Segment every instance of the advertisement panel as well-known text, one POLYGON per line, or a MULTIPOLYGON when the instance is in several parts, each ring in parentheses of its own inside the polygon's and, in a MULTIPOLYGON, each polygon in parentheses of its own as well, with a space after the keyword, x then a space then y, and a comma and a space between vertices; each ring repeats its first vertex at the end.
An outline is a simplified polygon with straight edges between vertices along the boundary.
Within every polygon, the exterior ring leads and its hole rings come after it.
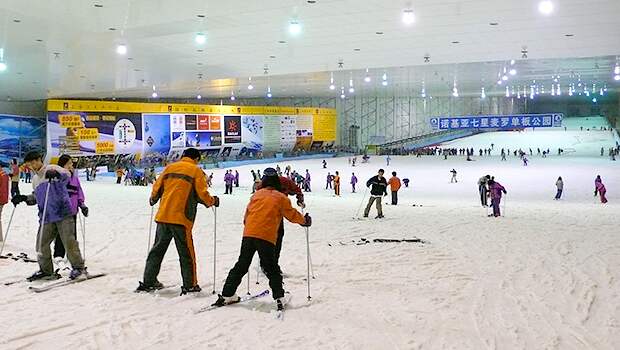
POLYGON ((193 147, 198 149, 202 149, 210 147, 218 147, 222 145, 222 137, 221 132, 186 132, 185 141, 185 147, 193 147))
POLYGON ((45 120, 39 118, 0 114, 0 166, 6 167, 13 158, 19 158, 29 151, 36 150, 42 151, 45 147, 45 120))
POLYGON ((280 116, 280 150, 285 151, 289 151, 293 149, 296 143, 297 136, 296 135, 297 128, 296 125, 296 116, 280 116))
POLYGON ((337 120, 336 115, 324 114, 314 114, 313 117, 313 141, 332 141, 332 142, 336 140, 337 120))
POLYGON ((308 151, 311 147, 313 135, 313 119, 312 115, 298 115, 296 118, 296 142, 294 150, 304 150, 308 151))
POLYGON ((262 116, 242 116, 242 142, 247 149, 257 151, 262 151, 264 146, 263 139, 263 133, 264 125, 262 116))
POLYGON ((159 158, 167 155, 171 147, 171 122, 170 115, 166 114, 144 114, 142 118, 142 124, 144 138, 143 151, 143 157, 157 157, 159 158))
POLYGON ((241 116, 224 116, 224 143, 229 144, 241 143, 241 116))

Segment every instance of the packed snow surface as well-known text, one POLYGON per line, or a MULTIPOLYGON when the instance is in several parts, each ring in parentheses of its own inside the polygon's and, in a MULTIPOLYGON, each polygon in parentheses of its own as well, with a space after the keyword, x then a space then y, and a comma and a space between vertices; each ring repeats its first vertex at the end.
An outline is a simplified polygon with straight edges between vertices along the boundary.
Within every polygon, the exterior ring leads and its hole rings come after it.
MULTIPOLYGON (((212 209, 200 208, 194 234, 202 296, 178 296, 179 288, 163 292, 158 296, 132 293, 142 276, 147 249, 150 208, 148 202, 150 188, 115 185, 111 177, 83 183, 92 215, 87 219, 86 256, 89 272, 107 272, 108 276, 38 294, 29 292, 25 283, 0 287, 0 303, 3 325, 0 329, 0 349, 527 349, 617 349, 620 342, 620 166, 606 157, 533 157, 527 168, 515 156, 502 163, 498 157, 475 157, 476 161, 467 162, 461 157, 393 157, 389 167, 383 157, 373 156, 369 163, 351 167, 346 158, 328 159, 328 169, 321 169, 320 160, 277 163, 283 168, 288 164, 299 171, 311 170, 313 192, 306 194, 308 209, 315 221, 310 230, 310 247, 315 279, 311 279, 311 302, 307 302, 305 229, 287 223, 281 265, 286 275, 285 288, 294 295, 283 321, 276 321, 270 313, 274 306, 270 298, 198 314, 193 311, 212 302, 214 217, 212 209), (363 183, 381 167, 411 181, 410 187, 401 189, 399 206, 384 205, 385 219, 376 220, 374 207, 368 220, 355 220, 356 212, 366 198, 363 183), (505 217, 489 218, 478 200, 477 179, 487 173, 494 176, 509 192, 502 205, 505 217), (404 243, 351 244, 360 238, 424 238, 428 244, 404 243), (324 189, 327 172, 339 171, 343 179, 341 198, 324 189), (600 174, 607 187, 609 203, 603 206, 593 194, 595 175, 600 174), (561 201, 552 200, 558 175, 564 177, 565 195, 561 201), (351 193, 349 179, 354 171, 362 183, 358 193, 351 193), (451 168, 458 170, 458 183, 449 184, 451 168)), ((221 206, 217 212, 217 291, 238 256, 243 225, 242 217, 250 196, 250 167, 240 167, 241 185, 232 195, 224 195, 223 170, 215 170, 212 193, 221 196, 221 206)), ((34 207, 18 206, 5 251, 15 253, 26 252, 33 258, 37 225, 34 207)), ((37 269, 37 264, 0 260, 0 282, 27 277, 37 269)), ((176 250, 171 246, 164 261, 159 279, 167 285, 181 283, 176 250)), ((264 275, 256 286, 256 256, 250 286, 252 293, 268 288, 264 275)), ((12 206, 6 206, 2 217, 5 228, 12 206)), ((246 294, 246 279, 237 290, 240 295, 246 294)))

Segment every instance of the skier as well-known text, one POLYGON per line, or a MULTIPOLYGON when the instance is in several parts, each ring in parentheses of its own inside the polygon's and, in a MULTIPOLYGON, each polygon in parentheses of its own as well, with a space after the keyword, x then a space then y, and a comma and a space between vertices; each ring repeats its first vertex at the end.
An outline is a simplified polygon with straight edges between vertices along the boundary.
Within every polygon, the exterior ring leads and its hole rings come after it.
POLYGON ((389 155, 386 157, 386 161, 388 167, 390 164, 391 158, 389 155))
POLYGON ((561 175, 556 182, 557 191, 556 195, 554 199, 558 201, 561 197, 563 190, 563 181, 561 175))
POLYGON ((20 174, 20 169, 17 163, 17 159, 14 158, 12 161, 11 168, 11 197, 15 196, 20 194, 19 186, 20 174))
POLYGON ((67 186, 70 174, 67 170, 57 165, 44 165, 41 154, 36 151, 29 151, 24 158, 24 162, 36 173, 32 182, 34 191, 31 195, 17 195, 11 199, 15 206, 24 201, 28 205, 38 205, 40 222, 42 226, 37 235, 37 258, 40 270, 26 279, 30 281, 42 279, 47 280, 61 278, 54 270, 51 254, 50 244, 59 235, 67 251, 67 255, 72 267, 69 277, 73 279, 84 277, 87 273, 78 243, 75 238, 75 218, 70 214, 71 206, 67 186))
POLYGON ((490 193, 492 208, 493 206, 493 214, 488 216, 501 217, 500 208, 500 204, 502 196, 502 193, 507 194, 507 192, 503 186, 491 178, 488 183, 490 193))
POLYGON ((224 175, 225 189, 225 194, 232 194, 233 185, 234 179, 234 175, 233 175, 231 170, 227 170, 225 176, 224 175))
POLYGON ((332 186, 333 176, 328 172, 326 179, 326 191, 329 187, 329 189, 332 189, 332 186))
POLYGON ((276 164, 276 171, 278 175, 279 176, 283 175, 282 174, 281 169, 278 164, 277 166, 276 164))
POLYGON ((401 182, 399 178, 398 179, 397 174, 396 172, 392 172, 392 177, 389 179, 388 184, 390 185, 392 198, 391 203, 393 205, 397 205, 398 201, 398 191, 401 187, 401 182))
POLYGON ((306 192, 311 192, 311 184, 310 186, 311 181, 311 177, 309 172, 307 168, 304 182, 304 188, 306 192))
POLYGON ((487 189, 488 182, 491 178, 490 175, 488 175, 481 177, 478 181, 478 183, 479 191, 481 203, 483 207, 488 207, 487 201, 488 193, 488 187, 487 189))
POLYGON ((326 160, 323 160, 322 162, 324 170, 325 168, 326 170, 327 164, 326 160))
POLYGON ((252 192, 253 193, 255 193, 257 184, 257 175, 255 171, 253 170, 251 170, 251 174, 253 179, 252 192))
POLYGON ((234 181, 234 183, 235 187, 239 187, 239 174, 237 170, 235 170, 234 181))
POLYGON ((524 156, 523 156, 522 160, 523 162, 523 166, 527 166, 528 164, 528 158, 524 156))
MULTIPOLYGON (((279 191, 285 195, 295 195, 297 200, 297 204, 301 209, 305 208, 304 196, 301 188, 297 185, 291 180, 285 177, 280 176, 279 179, 280 187, 279 191)), ((276 263, 278 263, 280 255, 283 240, 284 232, 284 223, 282 218, 280 225, 278 229, 278 233, 275 250, 276 258, 276 263)), ((262 181, 257 186, 257 190, 262 188, 262 181)), ((282 274, 282 270, 278 270, 279 273, 282 274)), ((267 172, 270 167, 265 170, 267 172)))
MULTIPOLYGON (((74 226, 76 224, 77 220, 78 209, 81 210, 83 216, 88 218, 89 209, 85 204, 85 196, 78 177, 73 166, 73 161, 69 155, 63 154, 58 160, 58 166, 62 167, 70 173, 70 175, 67 186, 67 189, 69 197, 70 207, 70 213, 73 217, 74 226)), ((65 248, 61 239, 60 236, 57 236, 54 243, 54 251, 53 255, 56 266, 66 265, 64 258, 66 253, 65 248)), ((77 227, 74 227, 73 231, 75 240, 77 240, 77 227)))
POLYGON ((450 183, 458 183, 457 178, 457 171, 453 168, 450 172, 452 175, 450 183))
POLYGON ((280 192, 281 188, 277 172, 272 168, 267 168, 260 188, 251 198, 246 210, 244 218, 244 229, 239 259, 228 275, 222 291, 214 305, 222 306, 240 301, 240 297, 236 295, 236 290, 241 282, 243 276, 247 274, 255 252, 258 252, 261 266, 269 280, 270 287, 279 310, 283 308, 284 290, 282 286, 282 277, 275 254, 278 228, 284 218, 291 222, 307 227, 311 226, 312 220, 309 214, 303 215, 292 207, 288 198, 280 192))
POLYGON ((213 177, 213 173, 212 173, 208 176, 207 180, 207 183, 210 188, 212 185, 213 177))
POLYGON ((404 178, 403 181, 404 184, 406 188, 408 188, 410 180, 408 178, 404 178))
POLYGON ((604 204, 608 202, 605 195, 606 195, 606 189, 604 185, 600 176, 598 174, 595 180, 595 187, 594 196, 600 195, 600 202, 604 204))
POLYGON ((352 167, 355 167, 356 166, 357 158, 358 157, 353 157, 352 162, 352 167))
POLYGON ((354 173, 353 172, 351 178, 350 183, 352 186, 352 193, 355 193, 356 191, 356 185, 358 181, 358 180, 354 173))
POLYGON ((121 167, 118 167, 116 171, 116 175, 117 179, 116 183, 119 184, 121 184, 122 176, 125 175, 121 167))
MULTIPOLYGON (((9 191, 9 186, 10 178, 4 171, 0 166, 0 218, 2 217, 2 210, 4 205, 8 203, 9 191)), ((4 241, 3 240, 2 221, 0 220, 0 241, 4 241)))
POLYGON ((31 183, 31 178, 32 174, 30 168, 26 166, 25 165, 23 170, 25 175, 25 183, 31 183))
POLYGON ((378 214, 377 218, 383 218, 382 205, 382 197, 387 195, 387 180, 383 177, 384 171, 383 169, 379 169, 378 174, 367 181, 366 186, 371 188, 371 195, 368 202, 364 212, 364 217, 367 218, 371 208, 372 204, 376 201, 376 206, 378 214))
POLYGON ((501 161, 506 161, 506 154, 503 148, 501 151, 501 161))
POLYGON ((197 164, 200 159, 200 152, 194 148, 189 148, 184 151, 180 160, 167 166, 154 184, 149 201, 150 205, 154 206, 160 199, 161 201, 155 220, 157 224, 155 241, 147 257, 143 279, 135 291, 152 291, 163 287, 157 278, 165 254, 172 239, 174 239, 179 257, 183 282, 181 289, 181 295, 202 291, 197 282, 196 261, 192 236, 192 230, 196 214, 198 202, 208 207, 212 206, 219 207, 219 197, 209 195, 206 176, 197 164))
POLYGON ((338 170, 337 172, 336 170, 335 175, 333 178, 335 195, 338 196, 340 196, 340 178, 338 170))

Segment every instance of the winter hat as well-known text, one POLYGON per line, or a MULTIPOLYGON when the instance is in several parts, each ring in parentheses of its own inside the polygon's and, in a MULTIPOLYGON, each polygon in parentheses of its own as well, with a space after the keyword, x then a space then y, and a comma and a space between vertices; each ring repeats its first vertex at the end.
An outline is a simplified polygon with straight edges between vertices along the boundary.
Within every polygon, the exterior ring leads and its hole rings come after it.
POLYGON ((64 154, 58 159, 57 164, 58 166, 63 167, 69 162, 73 160, 72 159, 71 156, 67 155, 68 154, 64 154))
POLYGON ((194 160, 199 160, 201 157, 200 153, 197 149, 193 148, 188 148, 183 152, 182 157, 186 157, 190 158, 194 160))
POLYGON ((267 168, 264 170, 264 174, 262 178, 261 188, 271 187, 279 191, 281 190, 281 186, 280 182, 279 177, 276 170, 272 168, 267 168))

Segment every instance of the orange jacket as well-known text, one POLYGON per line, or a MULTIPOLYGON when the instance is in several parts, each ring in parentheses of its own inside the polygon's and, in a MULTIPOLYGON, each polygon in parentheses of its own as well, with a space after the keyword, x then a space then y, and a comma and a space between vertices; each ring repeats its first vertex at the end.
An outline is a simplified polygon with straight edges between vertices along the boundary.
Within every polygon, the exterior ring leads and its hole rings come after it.
POLYGON ((398 191, 401 187, 401 182, 399 178, 395 176, 394 176, 389 179, 388 184, 390 185, 391 191, 398 191))
POLYGON ((293 208, 287 196, 276 190, 268 187, 257 191, 251 198, 245 213, 244 222, 244 237, 253 237, 267 241, 275 245, 277 240, 277 232, 281 221, 283 217, 292 223, 303 224, 305 220, 302 214, 293 208))
POLYGON ((116 172, 116 176, 118 177, 122 177, 124 175, 124 171, 121 169, 117 169, 116 172))
POLYGON ((159 223, 166 223, 183 225, 187 231, 191 231, 195 219, 198 203, 202 204, 208 207, 214 204, 214 198, 209 194, 206 177, 203 171, 197 166, 197 162, 187 157, 183 157, 180 161, 168 165, 157 179, 152 190, 151 197, 152 203, 162 199, 156 216, 155 221, 159 223))
POLYGON ((339 185, 340 183, 340 176, 335 176, 333 179, 335 185, 339 185))

